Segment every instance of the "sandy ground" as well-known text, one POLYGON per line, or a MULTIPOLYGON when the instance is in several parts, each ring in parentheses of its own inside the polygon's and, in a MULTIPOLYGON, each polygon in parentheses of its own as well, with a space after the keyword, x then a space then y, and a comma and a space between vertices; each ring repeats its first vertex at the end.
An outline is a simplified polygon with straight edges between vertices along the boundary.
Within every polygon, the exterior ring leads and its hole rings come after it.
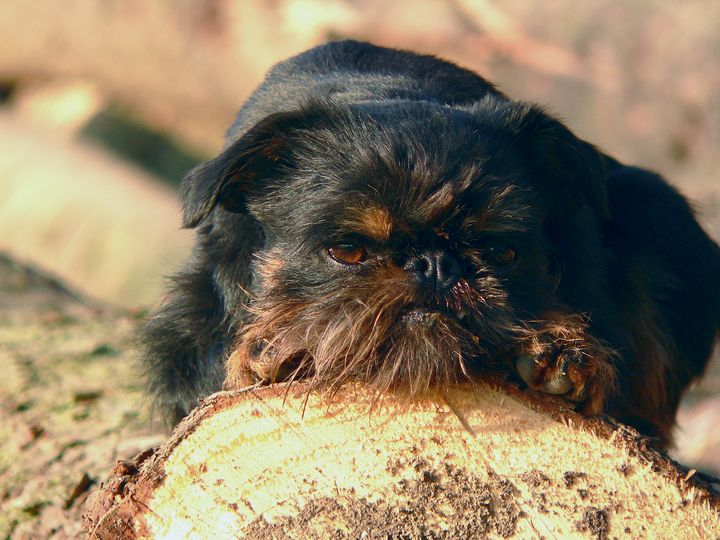
POLYGON ((110 309, 84 301, 50 278, 0 257, 0 354, 2 369, 0 382, 0 538, 26 539, 83 537, 80 516, 87 491, 103 479, 115 462, 161 442, 165 436, 158 430, 153 430, 132 360, 131 337, 138 323, 137 313, 110 309))

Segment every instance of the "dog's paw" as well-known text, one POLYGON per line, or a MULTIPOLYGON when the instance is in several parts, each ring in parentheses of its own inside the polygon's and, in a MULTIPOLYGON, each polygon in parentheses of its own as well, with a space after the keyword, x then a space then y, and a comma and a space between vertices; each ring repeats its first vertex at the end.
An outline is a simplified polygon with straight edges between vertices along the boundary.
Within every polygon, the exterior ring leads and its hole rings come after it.
POLYGON ((516 360, 516 369, 521 378, 531 387, 549 394, 560 395, 568 394, 574 389, 573 396, 581 397, 577 392, 577 386, 568 374, 568 370, 571 364, 575 365, 583 360, 573 351, 569 354, 560 353, 554 359, 550 354, 537 357, 532 357, 528 355, 521 355, 516 360))
POLYGON ((575 319, 569 319, 560 323, 556 321, 535 333, 524 345, 515 360, 515 367, 519 375, 530 388, 545 393, 561 396, 571 401, 581 403, 580 407, 586 414, 595 414, 601 412, 605 401, 610 391, 614 388, 615 372, 611 360, 614 352, 592 336, 586 332, 586 326, 575 319))

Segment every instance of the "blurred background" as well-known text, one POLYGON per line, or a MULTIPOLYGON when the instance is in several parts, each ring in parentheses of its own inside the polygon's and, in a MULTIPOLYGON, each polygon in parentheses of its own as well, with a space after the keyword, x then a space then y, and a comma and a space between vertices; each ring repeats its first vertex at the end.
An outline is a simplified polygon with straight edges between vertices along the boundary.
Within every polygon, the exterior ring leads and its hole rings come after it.
MULTIPOLYGON (((192 243, 192 233, 180 230, 176 189, 185 170, 216 153, 236 111, 273 63, 330 39, 352 38, 438 55, 481 73, 511 97, 543 103, 566 120, 576 132, 622 160, 659 170, 695 202, 700 219, 717 240, 720 232, 720 2, 644 0, 632 2, 555 0, 544 2, 513 0, 189 0, 34 0, 3 0, 0 4, 0 192, 0 252, 49 271, 83 294, 117 305, 144 308, 158 301, 164 278, 180 266, 192 243)), ((720 380, 716 361, 710 377, 687 399, 680 416, 679 455, 686 462, 720 472, 720 380)))

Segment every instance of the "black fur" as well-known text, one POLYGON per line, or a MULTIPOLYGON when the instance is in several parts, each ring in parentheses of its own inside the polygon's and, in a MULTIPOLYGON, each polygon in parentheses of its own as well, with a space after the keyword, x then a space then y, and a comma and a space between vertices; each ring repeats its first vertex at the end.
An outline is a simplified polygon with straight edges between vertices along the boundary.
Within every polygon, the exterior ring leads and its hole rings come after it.
POLYGON ((466 359, 472 371, 481 371, 491 357, 517 353, 512 342, 532 331, 535 340, 546 331, 537 326, 548 317, 583 315, 589 341, 607 347, 607 371, 588 376, 607 412, 667 441, 680 396, 689 383, 702 374, 720 328, 720 249, 701 229, 685 199, 655 173, 621 164, 574 136, 563 124, 534 105, 511 101, 481 77, 436 58, 346 40, 318 47, 276 65, 238 114, 227 135, 225 150, 216 158, 192 170, 183 181, 184 226, 197 228, 197 244, 187 266, 176 278, 163 305, 147 323, 144 338, 149 391, 167 417, 175 423, 204 396, 223 387, 226 360, 265 304, 258 301, 271 287, 261 274, 263 258, 280 251, 283 267, 273 278, 277 303, 308 302, 327 297, 326 310, 333 310, 364 282, 359 268, 337 268, 323 256, 329 246, 346 243, 349 237, 337 220, 359 196, 387 209, 403 223, 419 223, 424 201, 450 183, 457 202, 457 219, 444 218, 447 242, 427 237, 427 229, 413 225, 405 237, 376 245, 366 238, 359 240, 382 260, 391 259, 401 267, 418 254, 438 249, 456 256, 467 274, 478 278, 479 287, 496 287, 504 300, 463 325, 480 339, 466 359), (510 271, 487 262, 493 243, 517 248, 522 256, 510 271), (490 215, 501 229, 481 238, 467 231, 476 214, 490 215), (513 194, 496 203, 490 199, 509 186, 513 194))

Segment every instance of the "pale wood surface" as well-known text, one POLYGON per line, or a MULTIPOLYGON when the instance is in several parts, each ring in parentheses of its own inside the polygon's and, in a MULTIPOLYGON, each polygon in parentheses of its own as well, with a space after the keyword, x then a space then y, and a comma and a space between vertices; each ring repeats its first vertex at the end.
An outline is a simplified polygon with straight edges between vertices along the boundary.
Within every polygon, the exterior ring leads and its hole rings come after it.
POLYGON ((586 420, 557 402, 529 396, 502 382, 503 388, 481 385, 411 403, 396 396, 386 396, 378 403, 365 389, 349 385, 332 397, 308 394, 302 384, 215 394, 178 427, 172 438, 153 454, 146 453, 136 463, 119 464, 113 479, 90 499, 87 518, 93 538, 473 538, 478 537, 557 538, 714 538, 720 535, 720 498, 711 485, 648 448, 647 442, 630 429, 600 420, 586 420))

